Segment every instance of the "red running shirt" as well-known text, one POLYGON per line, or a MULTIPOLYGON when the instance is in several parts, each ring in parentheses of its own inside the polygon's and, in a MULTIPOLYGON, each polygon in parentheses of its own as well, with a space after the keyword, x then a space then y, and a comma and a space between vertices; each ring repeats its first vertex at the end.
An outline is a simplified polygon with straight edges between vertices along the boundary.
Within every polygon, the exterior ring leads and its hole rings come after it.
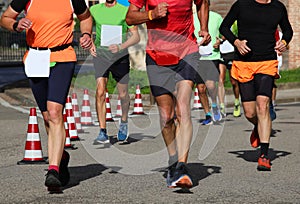
POLYGON ((147 11, 152 10, 161 2, 165 2, 169 5, 168 8, 168 12, 166 17, 146 22, 148 35, 148 41, 146 51, 159 65, 168 65, 177 64, 179 60, 184 58, 187 55, 198 51, 198 47, 196 43, 196 38, 194 34, 193 15, 192 7, 194 2, 198 6, 202 0, 134 0, 129 0, 131 4, 132 4, 141 9, 144 5, 147 11))

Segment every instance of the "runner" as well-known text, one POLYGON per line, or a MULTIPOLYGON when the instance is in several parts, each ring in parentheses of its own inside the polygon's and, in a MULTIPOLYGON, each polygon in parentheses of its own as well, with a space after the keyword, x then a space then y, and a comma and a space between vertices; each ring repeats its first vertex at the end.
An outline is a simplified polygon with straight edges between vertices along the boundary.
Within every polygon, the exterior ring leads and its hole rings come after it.
POLYGON ((109 73, 112 73, 113 78, 117 81, 117 87, 121 103, 122 115, 119 130, 117 137, 118 141, 126 141, 128 137, 128 114, 130 102, 130 98, 128 92, 129 71, 130 67, 129 60, 129 56, 127 48, 139 42, 140 38, 139 37, 137 26, 128 26, 125 21, 126 15, 128 8, 120 4, 115 0, 106 0, 106 2, 94 5, 89 8, 96 24, 96 38, 90 51, 93 56, 94 67, 96 72, 97 87, 96 94, 96 107, 100 130, 99 134, 95 140, 95 143, 109 143, 106 126, 106 92, 109 73), (130 36, 127 40, 127 32, 129 32, 130 36), (108 36, 104 34, 108 32, 108 36), (108 39, 112 39, 113 43, 108 39))
MULTIPOLYGON (((234 107, 233 116, 236 117, 240 117, 241 115, 240 107, 239 90, 238 84, 237 80, 234 79, 231 74, 232 62, 234 58, 234 47, 223 37, 218 39, 220 43, 220 47, 221 57, 224 60, 221 60, 220 65, 220 69, 226 71, 226 68, 229 72, 229 76, 232 87, 233 93, 235 98, 234 103, 234 107)), ((237 22, 235 21, 231 28, 232 32, 237 36, 237 22)), ((220 74, 220 78, 222 78, 224 82, 225 80, 225 73, 224 75, 220 74)), ((225 107, 224 110, 223 112, 222 109, 223 105, 221 103, 221 112, 225 113, 225 107)), ((225 97, 225 93, 223 96, 219 96, 220 98, 225 97)), ((220 89, 219 92, 220 94, 220 89)))
MULTIPOLYGON (((186 166, 192 135, 191 109, 190 104, 191 97, 198 65, 199 54, 194 31, 192 11, 193 1, 168 0, 162 1, 142 0, 130 0, 130 4, 126 19, 128 25, 135 25, 143 23, 147 23, 148 41, 146 51, 146 60, 148 76, 152 92, 159 108, 160 120, 162 130, 162 134, 169 154, 169 165, 167 179, 167 186, 171 188, 180 187, 189 188, 193 186, 192 180, 187 171, 186 166), (175 108, 176 110, 176 127, 174 122, 175 108), (142 9, 145 5, 145 10, 142 9)), ((208 44, 210 40, 210 36, 208 32, 208 5, 207 0, 195 0, 198 16, 201 23, 201 29, 198 34, 204 38, 200 44, 208 44)))
POLYGON ((232 66, 232 77, 238 80, 245 117, 254 125, 250 140, 253 147, 261 146, 261 152, 258 161, 258 165, 257 170, 261 170, 271 171, 271 165, 268 153, 272 123, 270 118, 269 105, 272 94, 274 79, 278 77, 278 64, 276 51, 283 52, 287 50, 288 44, 291 40, 293 33, 284 4, 277 0, 255 0, 245 1, 239 0, 234 3, 226 17, 224 19, 220 29, 221 32, 228 41, 236 47, 238 52, 235 53, 235 59, 232 66), (279 24, 283 34, 282 41, 275 41, 274 34, 279 24), (238 36, 235 36, 230 29, 231 25, 237 20, 238 27, 238 36))
POLYGON ((20 32, 26 29, 26 39, 28 47, 24 57, 25 69, 26 74, 29 80, 32 91, 39 108, 42 113, 48 138, 48 149, 49 165, 45 183, 49 191, 60 191, 60 187, 68 184, 70 177, 68 169, 69 156, 68 152, 64 151, 65 135, 63 116, 63 110, 69 90, 75 67, 76 55, 72 46, 73 36, 73 11, 80 21, 80 29, 82 33, 80 40, 80 45, 85 49, 89 49, 92 43, 91 39, 92 21, 88 8, 83 0, 73 1, 63 1, 59 0, 45 1, 13 0, 8 8, 3 14, 0 22, 1 26, 11 31, 20 32), (15 20, 22 11, 26 11, 26 16, 18 21, 15 20), (37 62, 40 62, 36 71, 33 67, 37 62), (46 60, 36 60, 42 58, 46 60), (47 63, 40 63, 44 61, 47 63))
MULTIPOLYGON (((219 82, 219 76, 220 74, 219 69, 219 65, 221 57, 219 49, 219 45, 216 39, 221 37, 219 30, 219 28, 223 20, 220 14, 209 10, 209 19, 208 26, 212 40, 208 45, 199 47, 199 51, 201 56, 200 58, 199 67, 200 71, 199 71, 201 79, 197 81, 198 84, 202 84, 202 78, 208 90, 208 94, 211 98, 212 103, 211 107, 212 111, 212 115, 210 112, 206 112, 206 120, 203 121, 203 124, 209 124, 210 117, 212 116, 213 121, 222 121, 222 115, 220 111, 220 107, 218 105, 217 97, 218 93, 218 89, 215 83, 219 82)), ((194 13, 194 17, 195 35, 197 31, 201 29, 197 16, 197 13, 194 13)), ((200 94, 203 98, 203 93, 201 91, 207 91, 201 87, 198 87, 200 91, 200 94)), ((202 38, 198 37, 198 41, 200 42, 202 38)), ((204 97, 203 100, 208 101, 204 97)), ((217 86, 222 86, 221 84, 217 86)), ((200 85, 198 86, 204 86, 200 85)))

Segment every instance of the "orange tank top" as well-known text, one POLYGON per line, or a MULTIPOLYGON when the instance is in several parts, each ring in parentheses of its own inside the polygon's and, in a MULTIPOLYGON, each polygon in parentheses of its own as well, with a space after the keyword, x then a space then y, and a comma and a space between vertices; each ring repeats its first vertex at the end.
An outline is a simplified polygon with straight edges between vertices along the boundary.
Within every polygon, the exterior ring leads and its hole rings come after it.
MULTIPOLYGON (((32 47, 46 47, 51 48, 65 44, 72 43, 73 39, 73 30, 74 26, 73 19, 73 8, 71 0, 53 0, 49 1, 45 0, 30 0, 26 8, 26 17, 32 21, 32 27, 26 31, 26 40, 28 45, 32 47)), ((76 61, 76 54, 73 47, 69 46, 69 47, 61 51, 51 52, 50 61, 53 62, 57 62, 76 61)), ((28 55, 26 51, 24 58, 28 55)))

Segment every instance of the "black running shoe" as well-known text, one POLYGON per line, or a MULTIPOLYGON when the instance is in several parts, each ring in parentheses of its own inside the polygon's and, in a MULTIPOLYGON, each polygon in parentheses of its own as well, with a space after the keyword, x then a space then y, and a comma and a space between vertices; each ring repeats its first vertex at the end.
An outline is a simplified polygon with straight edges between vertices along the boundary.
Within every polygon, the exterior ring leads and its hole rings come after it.
POLYGON ((193 185, 193 183, 187 171, 186 164, 182 162, 179 162, 176 167, 170 188, 174 188, 178 187, 183 188, 191 188, 193 185))
POLYGON ((59 192, 60 190, 61 185, 62 187, 61 181, 59 179, 59 175, 57 171, 53 169, 52 169, 48 171, 46 175, 45 186, 49 187, 48 188, 48 191, 53 192, 59 192))
POLYGON ((70 174, 68 169, 68 165, 70 157, 69 153, 68 152, 64 150, 63 157, 61 160, 61 162, 59 168, 59 179, 61 183, 62 186, 66 186, 69 182, 70 178, 70 174))

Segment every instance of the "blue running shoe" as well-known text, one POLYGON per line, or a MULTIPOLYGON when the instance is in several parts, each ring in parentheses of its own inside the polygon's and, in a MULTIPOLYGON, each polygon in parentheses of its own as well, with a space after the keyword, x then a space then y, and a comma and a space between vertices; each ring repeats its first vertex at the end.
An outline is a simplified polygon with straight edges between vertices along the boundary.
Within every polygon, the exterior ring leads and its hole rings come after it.
POLYGON ((206 119, 201 122, 202 125, 209 125, 213 124, 213 123, 211 115, 206 115, 206 119))
POLYGON ((275 120, 277 116, 276 115, 275 109, 273 104, 274 103, 270 102, 270 107, 269 105, 270 111, 270 115, 271 121, 275 120))
POLYGON ((97 138, 95 140, 96 143, 101 143, 102 144, 109 143, 110 142, 108 138, 108 136, 106 132, 107 131, 102 130, 101 129, 97 138))
POLYGON ((222 119, 222 116, 218 107, 212 107, 213 116, 213 120, 214 122, 219 121, 223 120, 222 119))
POLYGON ((128 137, 128 123, 122 123, 121 121, 119 128, 118 134, 117 137, 118 141, 126 141, 128 137))

